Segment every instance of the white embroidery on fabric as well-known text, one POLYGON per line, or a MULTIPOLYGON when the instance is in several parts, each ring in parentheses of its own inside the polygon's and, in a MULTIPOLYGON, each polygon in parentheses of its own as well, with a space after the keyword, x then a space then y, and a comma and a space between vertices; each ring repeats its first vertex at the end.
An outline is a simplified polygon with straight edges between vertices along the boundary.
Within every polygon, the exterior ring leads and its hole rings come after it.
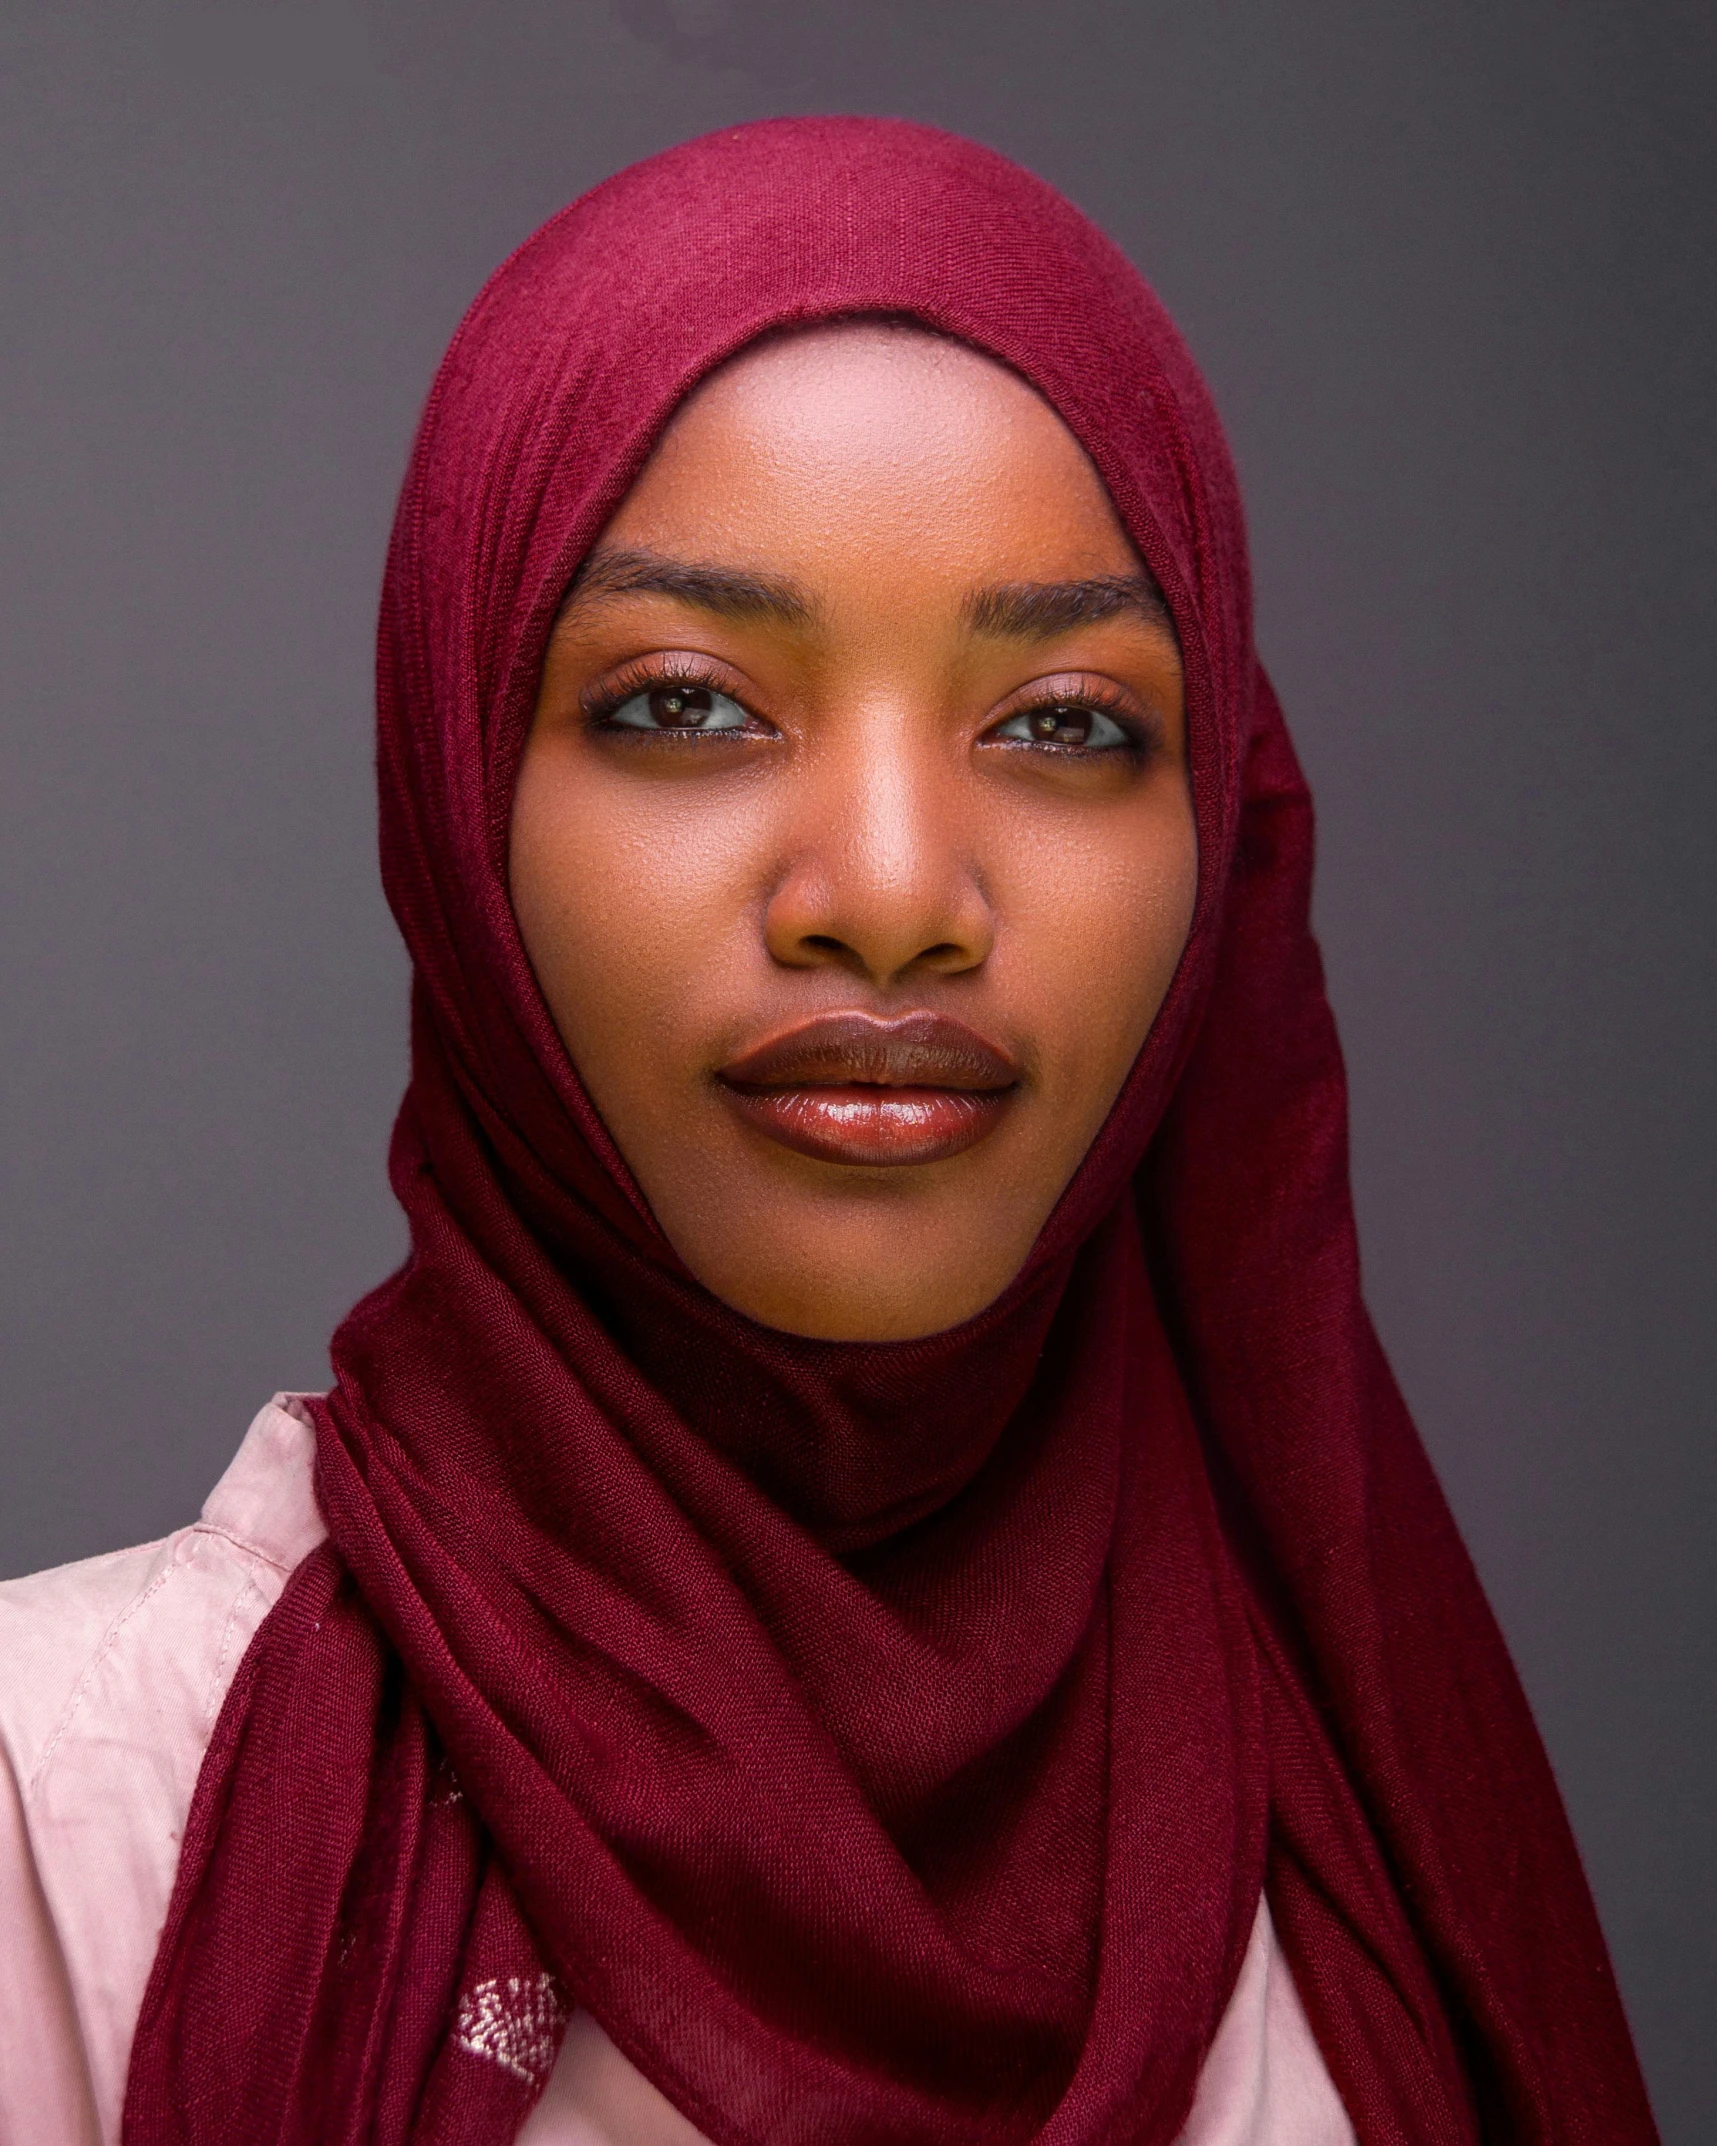
POLYGON ((465 2051, 490 2061, 528 2085, 541 2084, 553 2068, 567 2011, 553 1976, 542 1973, 535 1976, 490 1977, 474 1985, 461 1996, 455 2022, 454 2039, 465 2051))

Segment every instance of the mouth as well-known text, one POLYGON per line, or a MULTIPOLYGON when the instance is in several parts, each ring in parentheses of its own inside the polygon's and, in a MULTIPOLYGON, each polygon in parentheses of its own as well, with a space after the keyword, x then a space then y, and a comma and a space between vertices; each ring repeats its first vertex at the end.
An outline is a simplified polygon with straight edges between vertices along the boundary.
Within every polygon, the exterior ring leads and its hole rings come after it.
POLYGON ((728 1102, 748 1125, 788 1149, 825 1161, 869 1167, 915 1165, 946 1159, 975 1145, 999 1125, 1020 1082, 1019 1069, 1004 1052, 961 1022, 920 1010, 889 1021, 857 1011, 823 1016, 767 1039, 720 1069, 716 1079, 728 1102))

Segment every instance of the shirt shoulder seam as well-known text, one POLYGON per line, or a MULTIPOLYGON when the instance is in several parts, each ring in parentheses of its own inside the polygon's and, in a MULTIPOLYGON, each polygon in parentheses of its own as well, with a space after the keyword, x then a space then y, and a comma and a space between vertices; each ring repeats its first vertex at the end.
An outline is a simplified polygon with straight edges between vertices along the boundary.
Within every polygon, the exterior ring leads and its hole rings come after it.
MULTIPOLYGON (((51 1759, 79 1711, 97 1671, 112 1652, 126 1626, 185 1568, 176 1552, 180 1543, 197 1533, 215 1534, 248 1558, 270 1564, 274 1570, 286 1570, 228 1531, 197 1522, 162 1540, 170 1552, 166 1564, 140 1592, 114 1616, 78 1676, 33 1765, 23 1792, 27 1802, 34 1800, 51 1759)), ((254 1571, 241 1571, 234 1602, 256 1586, 254 1571)), ((223 1658, 230 1632, 233 1611, 230 1605, 222 1645, 223 1658)))
POLYGON ((279 1555, 252 1539, 217 1521, 204 1517, 191 1524, 187 1532, 216 1536, 247 1556, 266 1565, 283 1575, 289 1575, 310 1549, 315 1548, 325 1536, 320 1536, 296 1557, 279 1555))
POLYGON ((26 1800, 33 1800, 47 1766, 81 1704, 98 1669, 111 1652, 124 1628, 138 1612, 164 1588, 179 1568, 176 1559, 171 1558, 162 1570, 112 1620, 78 1677, 36 1760, 25 1790, 26 1800))

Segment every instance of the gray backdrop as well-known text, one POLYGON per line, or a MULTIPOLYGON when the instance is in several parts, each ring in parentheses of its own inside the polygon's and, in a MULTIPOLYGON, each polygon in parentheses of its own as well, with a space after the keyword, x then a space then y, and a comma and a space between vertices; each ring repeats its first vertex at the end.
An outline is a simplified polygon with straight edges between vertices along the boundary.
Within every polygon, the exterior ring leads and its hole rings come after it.
POLYGON ((1525 1673, 1585 1847, 1669 2140, 1717 2138, 1712 1862, 1713 979, 1712 9, 1663 0, 1390 0, 1056 0, 501 0, 10 2, 0 37, 3 758, 0 1572, 141 1539, 186 1519, 273 1388, 321 1383, 330 1324, 401 1250, 381 1161, 403 1068, 404 970, 372 869, 368 663, 379 559, 410 425, 442 344, 484 273, 544 215, 615 167, 698 130, 781 110, 899 111, 973 133, 1039 169, 1104 222, 1160 287, 1208 371, 1235 438, 1255 534, 1262 637, 1322 801, 1321 925, 1354 1076, 1356 1175, 1375 1311, 1525 1673))

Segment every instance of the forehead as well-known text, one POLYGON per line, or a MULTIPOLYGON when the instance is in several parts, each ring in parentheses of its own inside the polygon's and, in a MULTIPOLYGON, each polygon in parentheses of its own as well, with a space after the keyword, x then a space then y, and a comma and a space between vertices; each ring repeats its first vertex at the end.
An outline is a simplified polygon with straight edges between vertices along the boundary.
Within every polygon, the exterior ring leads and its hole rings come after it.
POLYGON ((1010 369, 963 344, 915 328, 877 323, 849 323, 767 339, 729 360, 699 386, 675 414, 606 531, 606 540, 690 556, 735 558, 831 586, 856 571, 876 581, 1062 579, 1137 571, 1137 554, 1090 458, 1048 402, 1010 369))

